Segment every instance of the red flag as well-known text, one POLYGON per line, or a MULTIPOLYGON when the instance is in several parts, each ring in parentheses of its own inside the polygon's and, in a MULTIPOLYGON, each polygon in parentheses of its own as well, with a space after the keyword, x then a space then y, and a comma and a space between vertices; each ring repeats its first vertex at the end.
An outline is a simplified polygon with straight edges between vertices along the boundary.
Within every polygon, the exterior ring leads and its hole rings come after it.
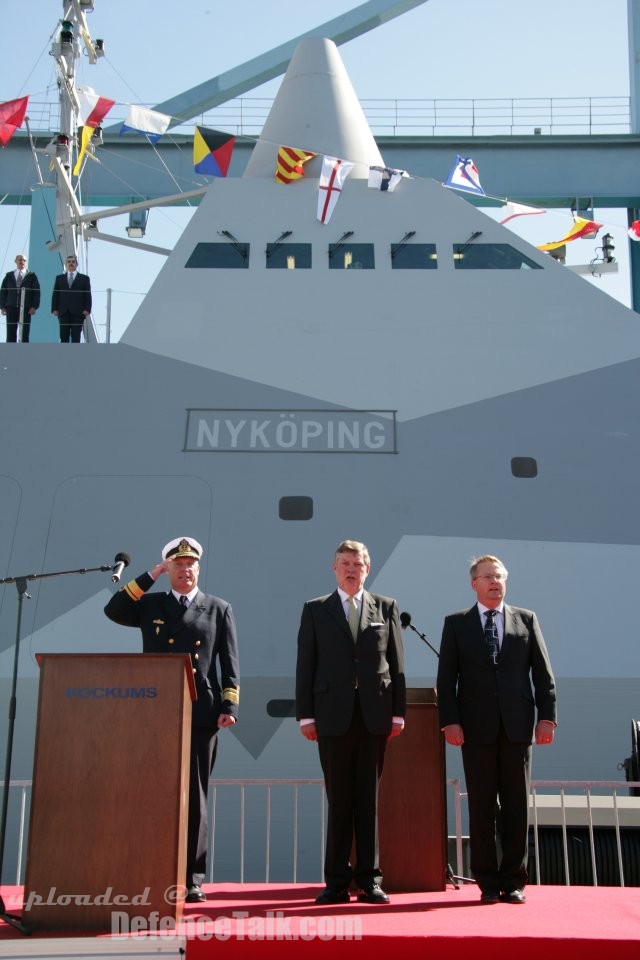
POLYGON ((25 117, 29 98, 25 97, 5 102, 0 105, 0 142, 4 148, 17 129, 22 125, 25 117))
POLYGON ((631 224, 628 229, 628 234, 631 239, 635 241, 640 241, 640 220, 634 220, 631 224))
POLYGON ((113 106, 116 101, 97 95, 90 86, 85 88, 79 87, 78 92, 79 108, 78 122, 82 129, 80 149, 73 171, 73 176, 78 176, 85 153, 93 135, 93 131, 98 127, 106 115, 113 106))

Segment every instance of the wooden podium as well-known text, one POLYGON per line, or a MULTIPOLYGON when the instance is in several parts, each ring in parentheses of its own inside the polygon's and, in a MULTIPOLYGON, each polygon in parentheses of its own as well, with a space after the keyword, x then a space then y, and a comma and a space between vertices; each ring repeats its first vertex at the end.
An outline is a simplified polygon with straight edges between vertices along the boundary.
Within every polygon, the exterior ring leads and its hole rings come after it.
POLYGON ((384 888, 390 892, 440 891, 446 888, 447 863, 445 758, 443 736, 440 729, 435 688, 412 688, 407 691, 407 712, 405 729, 401 735, 387 744, 383 775, 380 783, 379 806, 379 846, 384 888))
POLYGON ((48 654, 37 657, 41 670, 24 901, 23 922, 33 930, 73 930, 112 931, 113 913, 126 913, 122 932, 128 932, 129 917, 148 918, 153 911, 177 921, 181 917, 184 892, 175 897, 175 888, 184 891, 192 700, 196 697, 189 657, 167 654, 94 655, 48 654))

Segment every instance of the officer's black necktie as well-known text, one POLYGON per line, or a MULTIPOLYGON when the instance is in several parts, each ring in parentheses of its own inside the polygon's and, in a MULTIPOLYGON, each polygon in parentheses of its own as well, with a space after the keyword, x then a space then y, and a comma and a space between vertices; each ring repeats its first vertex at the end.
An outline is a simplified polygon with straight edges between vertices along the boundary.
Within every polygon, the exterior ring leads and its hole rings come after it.
POLYGON ((179 601, 181 605, 184 609, 187 609, 188 605, 188 599, 186 595, 181 595, 180 597, 180 601, 179 601))
POLYGON ((496 609, 491 609, 484 612, 486 617, 484 631, 485 640, 487 644, 493 663, 497 664, 499 645, 497 626, 495 622, 495 617, 497 613, 496 609))

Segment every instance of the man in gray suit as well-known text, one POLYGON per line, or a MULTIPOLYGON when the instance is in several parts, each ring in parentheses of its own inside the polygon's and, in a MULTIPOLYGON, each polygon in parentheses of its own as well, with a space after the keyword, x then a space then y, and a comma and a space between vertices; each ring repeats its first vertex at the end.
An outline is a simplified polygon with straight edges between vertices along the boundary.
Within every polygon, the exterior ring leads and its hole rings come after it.
POLYGON ((333 565, 338 587, 333 593, 306 602, 303 609, 299 631, 296 679, 296 713, 304 738, 318 742, 328 801, 328 821, 325 862, 325 888, 315 901, 322 905, 350 902, 349 888, 353 875, 361 891, 357 900, 377 905, 390 902, 381 886, 382 876, 379 863, 377 805, 379 780, 382 774, 386 741, 403 732, 406 701, 403 648, 396 600, 364 591, 364 583, 371 567, 366 545, 349 539, 338 546, 333 565), (353 871, 349 861, 354 833, 356 861, 353 871))
POLYGON ((547 650, 535 612, 504 604, 508 572, 501 560, 489 554, 475 559, 470 568, 471 586, 478 598, 474 607, 446 616, 443 629, 437 683, 440 721, 447 744, 461 746, 469 807, 471 869, 480 888, 482 903, 524 903, 527 878, 529 774, 533 735, 537 744, 548 744, 554 740, 556 721, 555 683, 547 650), (499 863, 496 842, 497 819, 499 823, 501 855, 499 863))

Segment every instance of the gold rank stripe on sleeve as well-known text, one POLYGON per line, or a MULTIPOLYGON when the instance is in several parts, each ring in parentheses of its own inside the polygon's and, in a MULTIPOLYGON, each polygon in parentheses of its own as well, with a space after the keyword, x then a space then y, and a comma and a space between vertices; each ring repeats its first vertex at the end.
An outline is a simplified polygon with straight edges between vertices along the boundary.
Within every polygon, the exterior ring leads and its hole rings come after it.
POLYGON ((222 695, 222 699, 234 704, 239 704, 239 700, 240 688, 231 687, 223 688, 222 695))
POLYGON ((145 591, 141 589, 135 580, 129 582, 122 588, 128 595, 132 600, 137 601, 143 596, 145 591))

